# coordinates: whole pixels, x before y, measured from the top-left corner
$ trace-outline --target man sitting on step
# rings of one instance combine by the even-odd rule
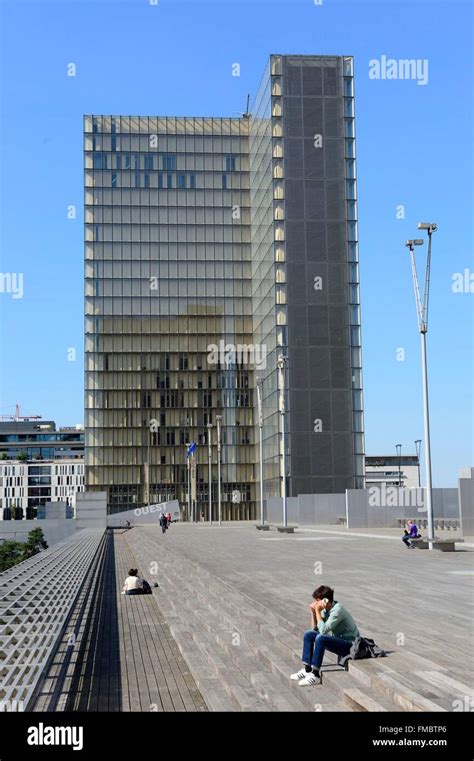
[[[303,652],[302,658],[303,666],[299,671],[291,675],[291,679],[299,681],[299,686],[311,686],[321,683],[320,670],[326,649],[341,657],[348,656],[353,642],[360,635],[354,620],[348,611],[338,602],[334,598],[334,590],[327,586],[322,585],[313,592],[314,601],[310,606],[313,628],[306,631],[304,635]]]

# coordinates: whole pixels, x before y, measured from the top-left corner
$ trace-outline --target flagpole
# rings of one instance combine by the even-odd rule
[[[188,449],[191,443],[186,442],[186,454],[187,476],[187,520],[190,520],[191,510],[191,501],[190,480],[190,465],[188,453]]]

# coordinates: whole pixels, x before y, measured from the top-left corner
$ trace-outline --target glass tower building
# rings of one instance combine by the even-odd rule
[[[217,511],[216,416],[222,416],[222,518],[231,519],[255,518],[257,513],[258,439],[255,384],[258,376],[263,388],[264,496],[279,496],[283,481],[276,366],[278,354],[287,355],[287,493],[334,492],[363,485],[364,461],[354,137],[353,74],[351,57],[271,56],[251,112],[241,118],[85,116],[85,369],[86,489],[107,491],[111,512],[173,498],[185,504],[187,491],[186,443],[197,442],[197,514],[208,508],[208,436],[210,431],[212,458],[212,499],[214,518]]]

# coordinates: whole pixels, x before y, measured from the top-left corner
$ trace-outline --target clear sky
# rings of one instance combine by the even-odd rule
[[[1,272],[23,274],[23,298],[0,292],[2,331],[0,414],[11,414],[19,401],[23,414],[39,414],[62,425],[83,422],[83,237],[82,114],[236,115],[244,110],[247,93],[255,94],[269,53],[342,54],[355,56],[359,218],[367,454],[395,453],[395,444],[402,443],[402,453],[414,452],[414,439],[423,438],[420,349],[406,239],[417,236],[417,221],[435,221],[440,226],[433,243],[430,329],[428,339],[434,486],[455,486],[459,468],[472,465],[473,314],[474,292],[453,292],[453,275],[466,272],[474,278],[472,251],[472,2],[403,2],[384,0],[342,3],[337,0],[221,0],[213,2],[161,0],[60,0],[48,3],[1,0]],[[416,79],[372,79],[369,61],[383,58],[421,60],[420,85]],[[76,204],[77,219],[68,219],[67,207]],[[76,77],[66,76],[69,63],[76,65]],[[240,63],[240,77],[232,76],[232,63]]]

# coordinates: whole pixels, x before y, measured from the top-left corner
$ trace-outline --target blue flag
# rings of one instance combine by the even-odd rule
[[[196,442],[192,442],[189,446],[187,450],[186,457],[187,458],[195,452],[197,448],[197,446]]]

